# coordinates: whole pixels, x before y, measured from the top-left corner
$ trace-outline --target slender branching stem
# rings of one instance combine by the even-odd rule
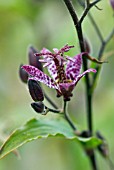
[[[101,1],[102,0],[96,0],[92,2],[91,5],[91,6],[95,6],[97,3]]]
[[[69,13],[70,13],[74,23],[78,37],[79,41],[79,45],[80,45],[81,52],[84,52],[85,51],[84,42],[82,28],[81,23],[78,22],[78,20],[76,12],[74,14],[74,10],[75,11],[73,6],[71,5],[71,1],[69,0],[64,0],[65,3],[69,11]],[[92,135],[92,113],[90,105],[91,105],[91,101],[90,98],[91,100],[90,94],[90,90],[89,92],[90,88],[90,83],[88,74],[85,75],[86,85],[86,93],[87,101],[86,99],[87,105],[87,111],[88,117],[87,115],[88,119],[88,127],[90,128],[89,130],[91,133]],[[86,57],[83,57],[83,67],[84,71],[88,69],[87,66],[87,61]],[[69,9],[69,5],[70,3],[70,7]],[[72,14],[73,12],[73,16]]]
[[[112,30],[105,40],[104,39],[100,30],[96,22],[90,12],[89,11],[88,16],[95,30],[97,35],[101,42],[101,46],[99,51],[98,54],[98,60],[100,61],[103,54],[105,48],[107,44],[114,35],[114,29]],[[95,84],[97,77],[98,77],[101,66],[99,65],[96,66],[97,73],[93,75],[93,81],[92,85],[93,87],[96,83]],[[78,0],[79,4],[84,8],[84,3],[82,1]]]
[[[80,19],[79,22],[82,23],[84,19],[92,7],[96,5],[99,1],[102,1],[100,0],[95,0],[94,2],[90,3],[89,0],[86,0],[86,5],[84,6],[86,6]]]
[[[85,2],[87,7],[88,5],[89,7],[90,1],[90,0],[86,0]]]
[[[44,95],[48,102],[56,109],[58,109],[58,107],[49,97],[45,92]]]
[[[105,42],[102,42],[99,52],[98,57],[99,60],[102,58],[105,48],[108,43],[114,35],[114,29],[113,29],[104,41]],[[95,83],[96,85],[97,76],[98,78],[99,72],[101,67],[98,65],[96,67],[97,72],[93,77],[93,81],[92,85],[93,87]]]
[[[90,93],[91,83],[90,85],[89,75],[87,74],[85,75],[86,87],[86,100],[87,104],[86,102],[87,106],[87,122],[88,128],[90,132],[91,136],[93,132],[93,128],[92,125],[93,127],[92,116],[92,94]],[[84,45],[84,41],[83,36],[81,25],[77,27],[77,32],[79,40],[80,48],[81,48],[81,52],[85,51]],[[85,70],[89,69],[87,67],[87,61],[85,57],[83,57],[83,69]]]
[[[79,21],[81,24],[88,13],[89,9],[90,9],[90,5],[87,5],[85,9],[82,14],[81,18],[80,19]]]
[[[71,120],[68,114],[67,109],[67,103],[68,102],[64,101],[63,111],[65,118],[73,130],[76,131],[77,130],[75,126]]]
[[[61,113],[61,111],[59,110],[55,110],[50,108],[46,108],[48,109],[48,111],[55,113]]]
[[[71,16],[75,26],[75,28],[78,23],[78,17],[75,10],[71,0],[63,0],[65,4],[66,5],[69,12]]]
[[[100,39],[101,43],[104,43],[104,39],[100,30],[98,26],[90,12],[89,11],[88,16],[94,28],[99,39]]]
[[[89,10],[88,16],[97,34],[97,35],[101,42],[102,44],[104,41],[104,40],[100,30],[98,26],[90,12]],[[82,1],[78,0],[79,4],[84,8],[84,3]],[[82,13],[82,15],[83,15],[83,14]]]
[[[108,43],[114,35],[114,28],[109,34],[102,44],[101,45],[98,56],[99,61],[100,60],[103,54],[105,48]]]
[[[75,26],[79,41],[81,52],[84,52],[85,50],[83,35],[82,29],[81,22],[78,21],[78,18],[74,8],[71,2],[71,0],[64,0],[66,6],[71,16],[74,23],[74,27]],[[86,99],[87,105],[87,116],[88,124],[88,128],[92,136],[92,134],[93,129],[92,126],[93,126],[92,119],[92,94],[90,92],[90,87],[91,87],[89,78],[88,74],[86,74],[85,78],[86,84],[85,82],[86,86],[86,95],[87,101]],[[88,155],[91,161],[92,166],[93,170],[97,170],[96,158],[95,157],[94,151],[92,151],[92,155]],[[87,70],[88,66],[87,68],[87,60],[84,56],[83,61],[83,69],[86,70]],[[66,105],[65,103],[64,105]]]

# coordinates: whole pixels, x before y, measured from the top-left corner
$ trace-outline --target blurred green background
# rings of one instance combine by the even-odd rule
[[[30,106],[32,100],[28,92],[26,85],[21,82],[18,75],[19,65],[28,62],[27,53],[28,48],[31,43],[35,47],[40,50],[44,47],[51,49],[55,47],[60,48],[67,43],[71,45],[75,45],[75,47],[70,53],[71,57],[79,52],[79,48],[77,36],[70,16],[62,0],[55,1],[51,0],[50,1],[44,0],[0,0],[0,139],[8,135],[16,128],[20,126],[30,118],[39,116],[34,112]],[[13,153],[10,154],[0,161],[0,170],[46,170],[86,170],[91,170],[91,168],[88,159],[79,144],[60,138],[52,138],[48,139],[41,139],[27,144],[20,148],[19,151],[21,158],[17,159]],[[111,55],[108,59],[109,63],[103,65],[93,99],[94,125],[94,130],[99,130],[106,138],[109,144],[110,150],[110,156],[113,161],[114,155],[114,143],[113,145],[114,137],[113,131],[114,119],[114,75],[114,55]],[[80,129],[86,129],[86,112],[84,90],[84,79],[78,85],[74,92],[74,97],[69,103],[69,112],[75,123],[77,123]],[[98,6],[104,10],[98,10],[95,8],[91,9],[92,14],[100,28],[104,37],[105,37],[109,34],[113,27],[113,13],[108,0],[101,1]],[[86,18],[83,25],[84,34],[91,44],[93,57],[97,56],[100,45],[99,40],[90,21]],[[107,162],[96,152],[100,169],[107,170],[108,166]],[[51,90],[45,87],[47,94],[48,92],[54,99],[61,107],[61,99],[56,99],[54,90]],[[112,39],[106,48],[105,53],[114,51],[114,39]],[[81,14],[82,10],[76,1],[74,0],[73,1],[79,16]]]

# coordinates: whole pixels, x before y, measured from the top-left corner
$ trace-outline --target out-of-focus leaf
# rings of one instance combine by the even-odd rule
[[[1,148],[0,153],[0,158],[4,157],[6,155],[15,149],[26,143],[39,138],[56,137],[54,136],[64,137],[71,140],[75,140],[81,143],[87,148],[94,148],[100,144],[101,142],[102,141],[98,139],[93,137],[84,139],[86,138],[77,137],[69,125],[64,119],[60,117],[56,119],[49,119],[46,117],[45,119],[44,117],[38,120],[34,118],[27,122],[25,125],[18,129],[13,132],[5,142]]]

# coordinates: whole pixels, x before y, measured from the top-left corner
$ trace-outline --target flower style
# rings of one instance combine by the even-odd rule
[[[36,67],[29,65],[25,65],[21,67],[31,76],[29,79],[33,79],[33,80],[41,82],[48,86],[48,87],[56,89],[58,97],[63,96],[65,101],[69,101],[71,96],[72,96],[72,92],[74,88],[78,82],[86,73],[93,72],[94,72],[95,74],[96,70],[91,68],[85,71],[81,74],[80,73],[81,68],[82,64],[82,55],[86,53],[81,53],[77,55],[72,58],[64,55],[64,52],[68,52],[70,49],[74,47],[74,46],[65,45],[64,47],[59,50],[55,48],[53,49],[54,53],[51,53],[48,49],[44,48],[42,49],[41,53],[36,53],[35,56],[43,56],[43,59],[41,59],[38,61],[45,63],[43,67],[47,67],[48,71],[50,74],[52,78],[51,78]]]

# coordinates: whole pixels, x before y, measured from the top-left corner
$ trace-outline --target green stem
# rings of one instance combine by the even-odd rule
[[[77,130],[75,126],[69,117],[67,110],[67,102],[65,100],[64,103],[63,110],[65,118],[74,131],[76,131]]]

